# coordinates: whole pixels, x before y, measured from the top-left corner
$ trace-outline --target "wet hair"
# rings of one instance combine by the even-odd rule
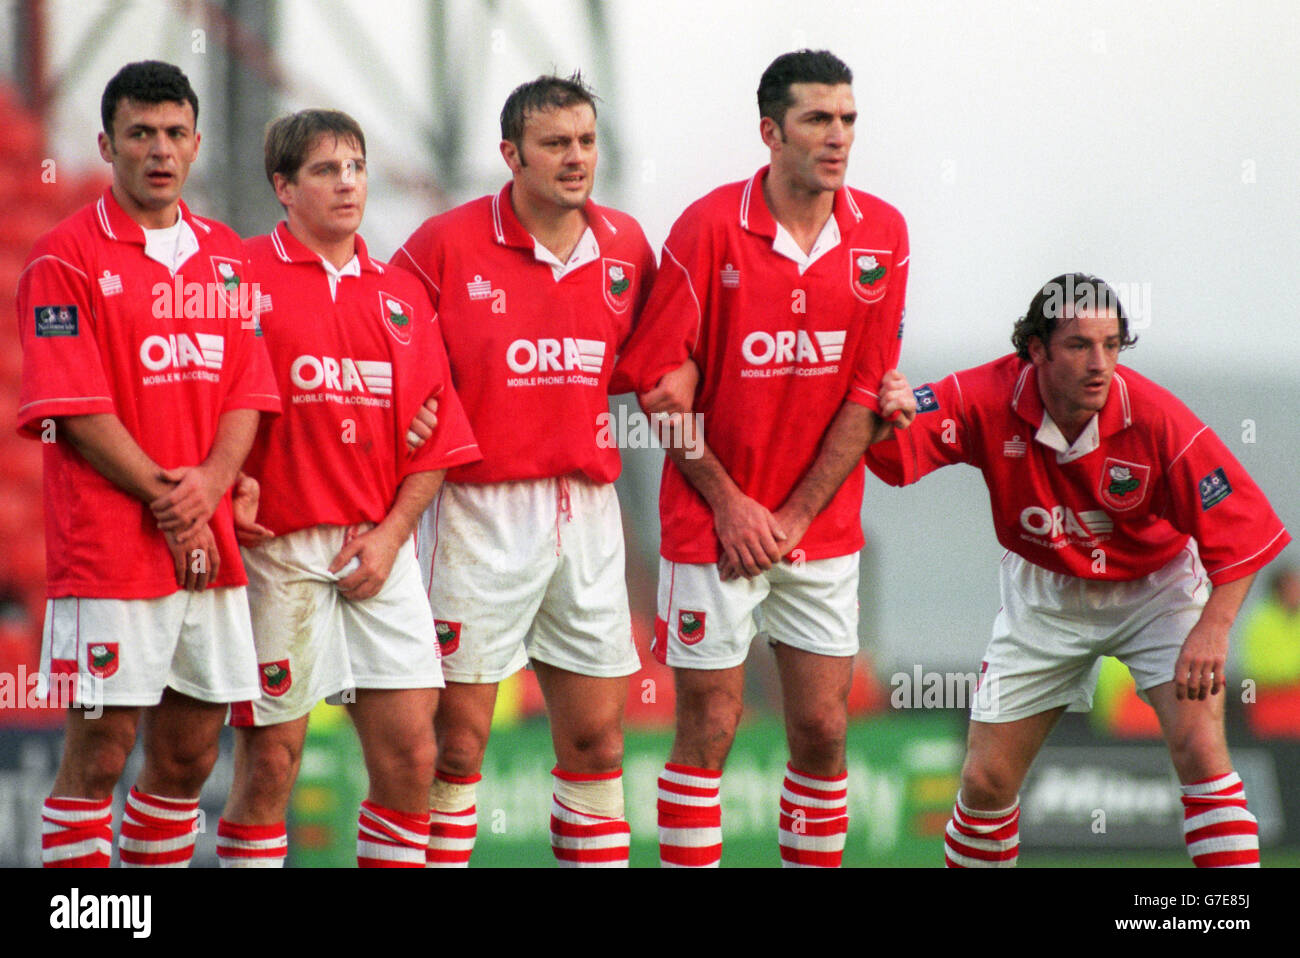
[[[596,113],[596,96],[583,78],[580,71],[576,71],[567,78],[554,75],[542,75],[515,88],[507,98],[500,115],[501,138],[514,144],[523,163],[522,142],[527,116],[533,112],[551,109],[563,109],[586,103]]]
[[[122,99],[129,99],[140,103],[153,104],[168,102],[191,103],[196,127],[199,113],[198,98],[187,77],[178,67],[168,63],[150,60],[130,63],[121,68],[106,86],[101,101],[101,117],[105,133],[111,138],[113,134],[113,124],[118,105]]]
[[[852,84],[852,73],[848,66],[827,50],[814,51],[805,49],[780,55],[766,69],[761,77],[757,93],[760,116],[772,118],[779,128],[783,128],[784,116],[794,101],[790,87],[795,83],[814,83],[830,85]]]
[[[1030,360],[1029,341],[1037,337],[1047,349],[1060,319],[1076,315],[1081,310],[1114,311],[1119,320],[1120,348],[1124,349],[1136,345],[1137,337],[1129,334],[1127,316],[1116,292],[1100,278],[1080,272],[1059,275],[1048,282],[1034,295],[1026,314],[1016,321],[1011,338],[1018,356],[1023,360]]]

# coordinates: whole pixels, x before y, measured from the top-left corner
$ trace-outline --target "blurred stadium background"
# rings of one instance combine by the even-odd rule
[[[1300,253],[1300,12],[1291,2],[1197,3],[874,2],[752,3],[348,0],[0,0],[0,302],[13,304],[19,270],[34,239],[103,189],[108,175],[94,148],[104,82],[127,60],[162,58],[182,66],[200,94],[203,146],[185,193],[189,204],[249,235],[269,231],[280,214],[261,171],[261,130],[274,115],[312,105],[348,110],[368,133],[370,205],[362,233],[386,257],[427,216],[498,187],[507,173],[497,153],[496,116],[508,90],[540,72],[583,70],[600,94],[601,163],[595,197],[639,216],[656,249],[681,208],[714,185],[745,176],[764,161],[752,97],[759,72],[780,51],[828,46],[854,67],[861,120],[850,182],[893,201],[908,218],[914,257],[903,368],[915,384],[1005,353],[1011,324],[1042,280],[1076,267],[1132,287],[1141,346],[1123,359],[1173,390],[1230,444],[1293,531],[1300,527],[1297,457],[1300,446],[1300,309],[1291,282]],[[997,548],[981,482],[973,470],[947,470],[906,491],[867,481],[860,656],[850,746],[851,828],[846,865],[936,865],[961,759],[965,719],[951,679],[943,707],[895,708],[905,676],[975,672],[996,607]],[[1106,677],[1092,717],[1067,716],[1025,787],[1022,865],[1187,865],[1169,762],[1122,668]],[[0,866],[39,862],[39,810],[58,760],[60,715],[25,705],[24,676],[36,671],[44,597],[39,445],[0,428]],[[482,785],[476,865],[546,865],[550,746],[537,685],[527,673],[504,685]],[[1300,864],[1300,675],[1244,694],[1240,668],[1230,672],[1230,736],[1260,824],[1265,864]],[[749,717],[724,778],[725,865],[776,865],[775,807],[784,752],[770,652],[757,642],[749,665]],[[364,769],[345,716],[318,710],[293,809],[291,863],[351,865]],[[671,741],[672,677],[643,651],[646,668],[631,683],[626,773],[634,866],[654,863],[654,780]],[[620,484],[629,548],[628,582],[642,650],[654,617],[659,451],[629,450]],[[12,308],[0,328],[0,408],[15,412],[22,361]],[[215,822],[230,778],[226,757],[203,792],[207,821]],[[198,863],[215,862],[211,840],[199,842]],[[1258,583],[1245,615],[1258,611],[1267,590]]]

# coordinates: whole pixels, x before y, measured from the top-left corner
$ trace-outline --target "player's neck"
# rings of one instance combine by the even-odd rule
[[[521,202],[512,194],[512,208],[524,229],[563,263],[567,262],[588,227],[585,212],[581,209],[560,209],[553,206],[533,207]]]
[[[1096,414],[1093,410],[1080,407],[1072,407],[1060,404],[1043,392],[1040,386],[1040,396],[1047,414],[1052,420],[1069,446],[1073,446]]]
[[[809,254],[834,210],[834,191],[809,192],[770,173],[763,181],[764,199],[774,219],[788,232],[805,255]]]
[[[337,269],[341,269],[351,261],[356,252],[355,233],[350,233],[340,237],[324,237],[313,234],[291,217],[287,221],[289,232],[305,246],[328,262]]]
[[[137,203],[115,183],[112,186],[112,193],[118,204],[129,217],[142,228],[148,230],[166,229],[176,225],[180,216],[179,200],[160,208],[148,208]]]

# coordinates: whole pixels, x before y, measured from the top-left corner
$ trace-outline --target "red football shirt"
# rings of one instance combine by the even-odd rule
[[[999,543],[1046,570],[1094,580],[1133,580],[1162,568],[1193,538],[1212,583],[1223,584],[1255,572],[1278,554],[1291,539],[1261,491],[1221,441],[1172,394],[1125,366],[1117,367],[1106,403],[1097,417],[1097,445],[1089,451],[1076,440],[1075,455],[1051,448],[1035,438],[1046,417],[1034,366],[1012,355],[917,389],[918,415],[911,426],[867,450],[867,465],[886,482],[903,486],[945,465],[964,462],[981,469],[989,491]]]
[[[550,266],[534,257],[535,242],[517,218],[510,203],[511,183],[497,195],[478,199],[425,222],[395,254],[392,261],[415,272],[423,281],[437,311],[457,393],[464,404],[483,455],[482,461],[450,471],[450,482],[483,483],[561,476],[579,471],[598,484],[613,482],[622,465],[608,425],[610,380],[616,354],[635,323],[655,271],[654,256],[637,222],[627,215],[589,202],[584,212],[599,249],[599,257],[556,280]]]
[[[798,264],[773,249],[777,225],[762,196],[763,169],[748,180],[722,187],[690,206],[675,223],[664,246],[660,270],[640,324],[621,356],[613,388],[644,392],[689,357],[701,370],[694,411],[703,415],[704,438],[741,491],[772,511],[783,504],[815,461],[824,434],[846,399],[879,412],[877,392],[883,374],[896,365],[900,349],[909,253],[906,225],[900,212],[874,196],[846,188],[836,192],[833,210],[841,241],[800,274]],[[665,463],[660,495],[662,556],[672,561],[701,564],[718,560],[718,544],[711,507],[668,459]],[[860,463],[812,523],[798,546],[809,560],[852,554],[864,545],[860,519],[864,474]]]
[[[355,237],[360,276],[341,276],[332,300],[329,278],[320,257],[295,238],[282,221],[272,234],[251,239],[246,244],[247,257],[259,279],[263,296],[260,323],[284,405],[284,415],[263,423],[244,469],[262,485],[258,521],[279,535],[322,524],[337,525],[382,521],[391,508],[400,482],[412,472],[439,470],[477,460],[480,456],[466,416],[451,386],[446,357],[431,306],[420,283],[408,272],[371,259],[361,236]],[[438,428],[412,458],[406,454],[405,434],[417,409],[429,395],[439,396]]]
[[[144,255],[145,232],[120,207],[109,191],[37,241],[18,283],[18,314],[24,361],[18,425],[28,435],[40,436],[47,418],[103,413],[115,414],[143,451],[164,468],[199,464],[209,455],[221,414],[238,408],[278,412],[280,405],[266,354],[251,319],[254,293],[239,237],[223,224],[193,216],[182,202],[181,213],[200,243],[176,273]],[[171,556],[149,507],[102,476],[65,440],[44,445],[44,489],[48,597],[157,598],[178,591]],[[245,584],[227,493],[209,522],[222,559],[216,587]]]

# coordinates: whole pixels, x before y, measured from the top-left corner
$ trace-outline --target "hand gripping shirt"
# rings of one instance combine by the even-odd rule
[[[1263,494],[1222,442],[1172,394],[1129,368],[1117,366],[1105,405],[1069,449],[1043,407],[1034,366],[1012,355],[916,389],[918,413],[911,427],[868,449],[867,464],[884,482],[904,486],[943,466],[964,462],[981,469],[989,491],[998,542],[1043,569],[1092,580],[1134,580],[1162,568],[1193,538],[1211,582],[1219,586],[1257,571],[1279,553],[1291,539]]]
[[[114,413],[141,449],[163,468],[198,465],[209,455],[222,413],[245,408],[278,413],[280,404],[266,354],[253,322],[256,286],[250,279],[240,238],[224,224],[194,216],[182,202],[180,212],[199,246],[174,272],[145,254],[145,232],[118,204],[110,190],[37,241],[18,283],[18,316],[24,357],[19,417],[20,430],[35,437],[45,434],[56,417]],[[48,596],[133,599],[162,597],[178,590],[171,555],[147,503],[128,494],[94,469],[66,440],[58,439],[44,445],[44,493]],[[245,584],[227,492],[209,521],[221,559],[216,587]]]
[[[877,392],[884,373],[898,364],[909,256],[906,222],[896,209],[872,195],[844,187],[835,194],[832,216],[840,241],[804,268],[773,248],[779,229],[763,198],[764,168],[747,180],[719,188],[689,207],[675,223],[664,246],[660,270],[640,325],[622,355],[613,388],[646,391],[689,357],[701,369],[694,410],[703,416],[703,437],[741,491],[773,512],[787,499],[815,461],[824,434],[846,399],[879,413]],[[707,563],[718,559],[718,544],[710,506],[668,458],[665,462],[660,494],[661,554],[672,562]],[[856,553],[864,543],[860,519],[864,474],[860,463],[809,527],[799,546],[808,560]]]
[[[498,194],[479,199],[425,221],[392,258],[421,278],[437,311],[455,385],[482,451],[483,461],[451,470],[449,482],[484,483],[563,476],[578,471],[599,484],[616,480],[622,465],[610,426],[608,395],[616,356],[635,323],[655,272],[654,257],[637,222],[625,214],[588,202],[584,211],[595,247],[578,246],[591,260],[556,277],[551,265],[535,256],[535,241],[518,220],[511,205],[511,183]]]
[[[282,221],[272,234],[247,241],[247,256],[262,285],[261,327],[284,405],[284,414],[273,421],[264,421],[244,469],[261,483],[258,522],[279,535],[318,525],[344,525],[382,521],[391,509],[399,484],[410,473],[444,469],[480,458],[469,423],[453,389],[436,319],[421,284],[409,272],[372,260],[360,235],[355,238],[358,275],[339,276],[334,294],[322,258],[295,238]],[[417,409],[430,394],[439,398],[437,431],[412,457],[407,455],[405,436]]]

